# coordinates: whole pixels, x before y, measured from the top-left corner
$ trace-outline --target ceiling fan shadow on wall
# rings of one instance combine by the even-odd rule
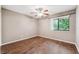
[[[49,12],[48,9],[40,8],[36,8],[36,10],[35,8],[33,12],[30,13],[34,15],[34,17],[39,18],[41,18],[49,16]]]

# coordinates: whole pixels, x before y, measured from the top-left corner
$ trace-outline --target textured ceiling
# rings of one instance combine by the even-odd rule
[[[13,11],[24,14],[31,17],[35,18],[39,18],[37,17],[33,14],[30,13],[33,12],[36,8],[40,8],[47,9],[48,10],[50,15],[51,15],[62,12],[71,10],[76,8],[76,6],[74,5],[6,5],[2,6],[3,8]]]

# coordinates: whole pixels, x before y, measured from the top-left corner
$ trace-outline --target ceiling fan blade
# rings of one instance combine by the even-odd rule
[[[44,12],[48,12],[48,10],[44,10]]]
[[[47,13],[42,13],[45,15],[50,15]]]

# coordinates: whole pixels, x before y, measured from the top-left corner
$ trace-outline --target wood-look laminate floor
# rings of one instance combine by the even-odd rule
[[[73,54],[77,53],[77,49],[76,49],[75,45],[62,42],[49,39],[40,37],[36,37],[26,40],[24,40],[17,42],[5,45],[4,44],[1,48],[1,53],[8,54]]]

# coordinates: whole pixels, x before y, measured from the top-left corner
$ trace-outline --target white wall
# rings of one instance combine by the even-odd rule
[[[78,49],[79,52],[79,6],[77,6],[76,13],[76,42],[77,44],[76,45]]]
[[[72,16],[71,14],[70,21],[70,30],[68,31],[55,31],[51,30],[50,25],[50,19],[40,20],[39,21],[39,28],[40,26],[39,32],[39,36],[45,37],[57,40],[62,41],[68,42],[71,43],[75,43],[75,29],[76,15],[74,13]]]
[[[17,13],[4,9],[2,11],[2,44],[8,43],[11,42],[20,40],[29,38],[33,37],[37,35],[37,21],[33,19],[28,18],[28,17],[21,14]]]
[[[0,46],[1,44],[1,5],[0,7]]]

